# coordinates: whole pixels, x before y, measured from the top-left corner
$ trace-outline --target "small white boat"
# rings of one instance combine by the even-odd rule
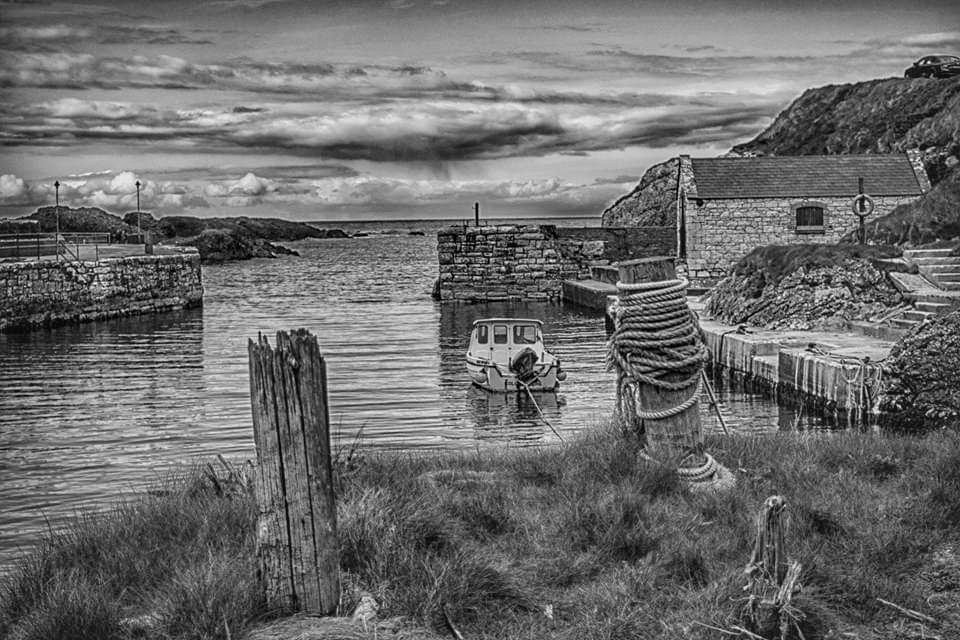
[[[544,349],[542,338],[542,322],[534,319],[493,318],[475,320],[466,357],[467,369],[474,384],[489,391],[506,392],[527,388],[531,391],[554,391],[567,374],[562,371],[559,359]]]

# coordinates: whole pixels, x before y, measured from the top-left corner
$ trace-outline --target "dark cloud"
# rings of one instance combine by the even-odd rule
[[[237,112],[230,108],[178,109],[114,102],[62,99],[24,107],[5,106],[0,111],[0,127],[6,134],[0,145],[73,145],[99,141],[151,142],[151,149],[189,147],[198,151],[218,149],[280,152],[342,160],[405,161],[432,162],[586,152],[642,145],[655,148],[678,144],[732,143],[761,129],[781,104],[779,100],[761,96],[718,95],[643,101],[631,106],[604,102],[554,103],[444,100],[356,105],[348,112],[339,105],[277,103],[264,110]]]
[[[86,44],[117,44],[198,45],[215,44],[207,35],[198,35],[205,32],[186,33],[173,28],[162,26],[111,24],[89,24],[37,23],[35,24],[22,24],[0,27],[0,40],[5,48],[22,52],[62,51]]]

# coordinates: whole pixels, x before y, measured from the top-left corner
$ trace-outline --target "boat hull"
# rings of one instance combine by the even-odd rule
[[[516,376],[504,367],[495,365],[490,362],[475,361],[467,360],[467,369],[473,384],[488,391],[502,393],[523,390],[523,384],[518,382]],[[559,385],[558,372],[559,367],[556,361],[537,367],[536,376],[527,385],[531,391],[555,391]]]

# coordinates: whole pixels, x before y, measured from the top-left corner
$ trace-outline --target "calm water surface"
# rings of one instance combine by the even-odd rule
[[[470,385],[462,362],[473,320],[498,314],[543,318],[545,342],[562,360],[569,377],[558,394],[537,394],[542,410],[561,435],[591,428],[611,413],[614,397],[613,379],[604,366],[605,334],[602,316],[552,304],[440,306],[428,296],[436,273],[436,237],[428,226],[425,237],[374,229],[370,237],[304,241],[293,245],[302,256],[204,267],[205,303],[203,309],[102,322],[19,335],[0,335],[0,565],[7,564],[49,526],[57,527],[78,510],[105,506],[122,494],[140,490],[172,467],[217,454],[237,459],[254,455],[248,390],[247,341],[262,331],[271,337],[279,329],[307,328],[317,336],[327,360],[332,428],[342,446],[348,446],[360,431],[364,446],[387,449],[507,447],[554,443],[557,439],[528,400],[486,393]],[[764,397],[720,385],[721,401],[734,429],[767,432],[795,426],[794,414]],[[705,430],[718,430],[717,420],[702,404]],[[801,426],[818,427],[817,418],[805,418]]]

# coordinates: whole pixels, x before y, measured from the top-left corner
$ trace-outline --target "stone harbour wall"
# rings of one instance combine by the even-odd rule
[[[676,233],[674,227],[649,227],[615,228],[608,227],[568,228],[549,225],[501,225],[497,226],[455,226],[438,232],[439,296],[442,301],[556,300],[560,297],[563,279],[590,278],[590,266],[646,256],[675,254]]]
[[[699,206],[692,196],[685,202],[686,232],[686,257],[687,277],[694,283],[701,286],[712,286],[740,259],[756,247],[773,244],[837,243],[843,235],[858,227],[858,217],[851,212],[851,199],[847,197],[832,197],[811,199],[795,198],[757,198],[700,200]],[[819,206],[823,208],[823,231],[811,232],[797,231],[795,209],[799,206]],[[874,196],[875,210],[866,222],[887,213],[898,205],[913,200],[917,196]]]
[[[19,331],[62,324],[96,320],[128,315],[166,311],[201,305],[203,293],[199,253],[194,250],[183,250],[175,254],[138,256],[78,262],[48,260],[0,263],[0,331]]]

